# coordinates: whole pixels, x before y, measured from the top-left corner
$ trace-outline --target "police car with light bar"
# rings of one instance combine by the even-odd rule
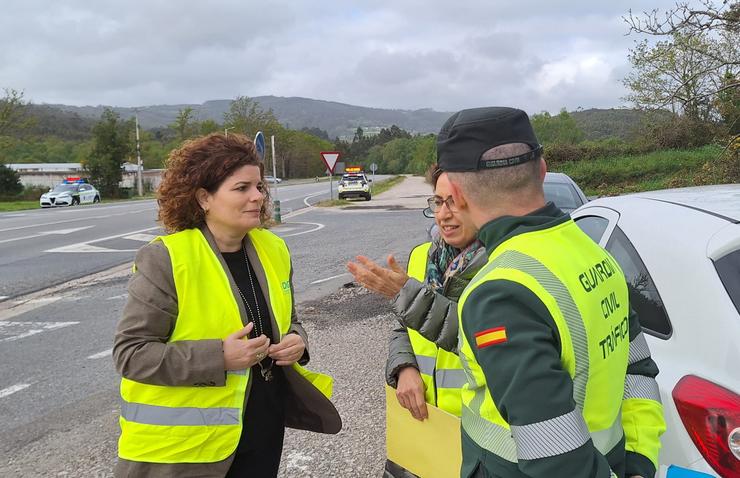
[[[43,194],[40,198],[40,207],[44,208],[51,207],[77,205],[87,203],[97,203],[101,201],[101,197],[99,191],[93,186],[87,182],[87,179],[78,177],[68,177],[48,192]]]
[[[364,172],[359,166],[349,166],[345,168],[345,172],[338,184],[338,198],[343,199],[353,197],[362,197],[367,201],[371,200],[372,194],[370,184],[372,180],[368,179]]]

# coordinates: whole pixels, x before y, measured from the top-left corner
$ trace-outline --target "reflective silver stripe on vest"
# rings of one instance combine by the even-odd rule
[[[534,460],[563,454],[579,448],[591,439],[591,435],[579,409],[575,409],[570,412],[548,420],[521,426],[510,425],[512,434],[517,446],[517,459],[522,460]]]
[[[245,369],[241,370],[229,370],[226,372],[228,376],[229,375],[246,375],[247,371],[248,370]]]
[[[121,408],[121,415],[125,420],[141,424],[171,426],[203,426],[226,425],[238,425],[240,421],[240,408],[206,408],[184,407],[167,407],[122,401]]]
[[[468,382],[464,370],[460,369],[437,369],[435,372],[435,384],[437,388],[460,389]]]
[[[433,376],[436,364],[436,358],[422,355],[415,355],[415,356],[420,373],[427,375]]]
[[[536,259],[517,251],[505,251],[485,268],[485,272],[480,272],[480,277],[497,267],[518,269],[534,278],[555,300],[567,324],[571,336],[575,358],[575,373],[572,379],[574,384],[573,397],[578,407],[582,410],[585,400],[586,386],[589,376],[589,363],[587,335],[582,317],[567,288],[549,269]]]
[[[488,421],[482,418],[478,412],[472,410],[463,404],[461,417],[463,430],[480,446],[492,452],[499,457],[513,463],[517,463],[517,449],[516,444],[509,430],[501,426]]]
[[[595,448],[605,455],[609,453],[613,448],[619,444],[624,436],[624,432],[622,424],[622,420],[621,409],[616,418],[610,427],[604,430],[590,432]]]
[[[650,351],[643,332],[640,332],[629,344],[629,365],[633,364],[650,357]]]
[[[644,376],[627,374],[625,382],[624,399],[641,398],[653,400],[661,402],[661,399],[658,385],[654,378]]]

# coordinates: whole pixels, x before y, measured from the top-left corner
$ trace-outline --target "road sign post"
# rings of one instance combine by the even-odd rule
[[[320,154],[322,160],[326,166],[328,174],[330,179],[329,183],[330,185],[330,200],[333,199],[333,175],[334,169],[338,160],[341,155],[341,153],[337,151],[329,151],[327,152],[321,152]]]

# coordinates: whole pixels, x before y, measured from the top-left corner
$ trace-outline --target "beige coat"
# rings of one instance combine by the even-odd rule
[[[115,367],[123,377],[143,383],[167,386],[224,386],[226,381],[222,343],[219,339],[167,342],[178,317],[178,304],[169,252],[160,240],[140,248],[135,259],[136,271],[128,284],[129,296],[116,332],[113,350]],[[317,389],[290,367],[285,367],[284,371],[290,396],[286,398],[286,426],[324,433],[337,433],[341,428],[341,420],[335,408]],[[161,464],[134,462],[120,459],[115,470],[116,477],[174,477],[178,478],[199,477],[224,477],[233,461],[233,454],[223,461],[203,464]],[[270,301],[266,275],[248,236],[245,240],[246,251],[268,305]],[[202,231],[222,265],[230,283],[235,298],[240,297],[234,280],[209,230],[203,227]],[[308,363],[308,340],[305,332],[297,320],[294,306],[289,333],[298,333],[306,344],[306,351],[299,364]],[[270,310],[273,335],[271,342],[277,344],[279,331],[272,310]],[[236,299],[243,324],[247,324],[247,315],[242,300]],[[251,384],[244,397],[247,401]]]

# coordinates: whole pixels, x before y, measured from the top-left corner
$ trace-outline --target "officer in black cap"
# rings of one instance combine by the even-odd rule
[[[630,312],[627,282],[618,264],[554,204],[545,202],[543,185],[546,169],[541,147],[525,112],[513,108],[493,107],[464,110],[454,114],[442,127],[437,142],[439,168],[447,172],[452,188],[449,204],[475,223],[490,260],[469,284],[459,300],[459,353],[469,381],[463,389],[462,427],[463,461],[461,476],[602,478],[631,476],[654,477],[662,432],[666,429],[655,378],[657,372],[635,314]]]

